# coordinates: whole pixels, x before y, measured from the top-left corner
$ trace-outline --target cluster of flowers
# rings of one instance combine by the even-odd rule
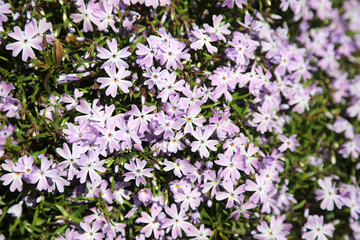
[[[8,118],[14,118],[18,119],[20,117],[19,114],[21,107],[20,101],[16,98],[14,98],[12,93],[11,93],[14,88],[13,84],[8,84],[4,81],[0,81],[0,111],[6,113],[5,116]],[[14,133],[15,129],[14,125],[10,123],[9,123],[5,125],[0,129],[0,157],[4,156],[5,150],[5,144],[8,138]]]
[[[360,29],[358,11],[360,8],[360,2],[351,0],[343,2],[343,7],[345,12],[341,14],[338,9],[333,9],[331,1],[324,0],[317,2],[309,1],[309,3],[296,1],[282,1],[281,7],[284,12],[289,8],[294,12],[294,20],[301,20],[300,29],[301,33],[297,40],[305,46],[308,54],[314,59],[318,59],[317,66],[325,71],[331,79],[333,92],[332,98],[335,103],[346,107],[346,115],[334,117],[331,113],[328,113],[329,122],[336,120],[331,124],[326,125],[329,129],[337,134],[344,132],[345,139],[347,139],[337,151],[346,159],[350,157],[356,160],[359,156],[360,150],[360,137],[359,133],[355,132],[355,128],[346,118],[356,118],[360,120],[359,88],[360,76],[356,75],[351,79],[349,79],[349,74],[346,69],[341,68],[339,61],[342,58],[346,58],[351,62],[357,61],[351,55],[360,48]],[[333,175],[324,179],[319,179],[318,184],[322,188],[316,191],[316,200],[321,201],[320,208],[329,211],[334,211],[334,202],[336,207],[340,209],[344,206],[350,208],[351,216],[349,220],[351,229],[353,230],[353,238],[357,240],[360,236],[359,218],[360,206],[360,191],[359,187],[356,183],[356,179],[352,179],[353,185],[342,183],[340,187],[336,188],[332,181],[338,180],[338,176]],[[314,14],[311,10],[315,11],[316,17],[323,20],[328,19],[330,23],[326,26],[315,29],[309,28]],[[323,158],[334,161],[324,149],[325,154],[322,156],[311,157],[308,162],[315,166],[321,165]],[[303,238],[309,239],[322,238],[316,233],[317,228],[310,228],[305,226],[313,231],[303,235]],[[330,236],[335,227],[327,225],[325,233]],[[323,217],[315,216],[307,222],[323,221]],[[355,32],[353,37],[347,36],[346,31],[351,31]],[[359,164],[355,167],[359,169]]]
[[[39,155],[36,160],[31,156],[22,156],[14,162],[8,159],[0,165],[6,172],[0,179],[12,191],[23,191],[23,184],[34,185],[39,192],[68,194],[67,198],[78,197],[103,199],[109,212],[125,203],[133,207],[123,216],[142,226],[136,238],[174,239],[183,237],[195,239],[209,239],[213,232],[203,221],[203,212],[218,203],[230,212],[230,218],[236,219],[273,215],[258,223],[256,229],[249,229],[255,239],[284,239],[291,233],[292,225],[285,215],[297,201],[295,196],[289,192],[287,180],[279,178],[284,171],[284,152],[293,152],[300,146],[297,135],[284,132],[284,127],[292,121],[289,112],[300,114],[310,110],[312,98],[323,91],[312,80],[312,73],[321,69],[333,77],[334,98],[339,104],[347,99],[354,104],[346,110],[349,117],[360,117],[360,97],[356,90],[360,78],[349,81],[345,72],[340,72],[338,58],[351,56],[359,47],[344,32],[358,29],[354,8],[360,10],[360,5],[351,0],[344,2],[345,14],[332,9],[329,1],[324,0],[317,4],[304,1],[281,1],[281,9],[294,11],[294,21],[302,20],[299,40],[303,48],[289,40],[289,29],[285,26],[274,29],[260,13],[246,14],[243,22],[238,21],[242,30],[232,31],[229,23],[223,23],[224,15],[212,15],[213,24],[194,25],[187,32],[189,44],[161,28],[149,35],[145,30],[142,35],[147,40],[137,44],[134,55],[127,45],[119,50],[117,38],[106,39],[107,47],[96,46],[97,53],[91,60],[102,64],[96,82],[101,84],[98,97],[90,102],[85,99],[85,92],[75,88],[73,96],[64,93],[58,101],[54,95],[44,112],[53,120],[57,101],[69,112],[77,113],[75,119],[66,123],[67,129],[63,130],[67,142],[56,149],[58,156]],[[79,13],[70,14],[75,23],[83,22],[83,32],[95,31],[92,23],[101,31],[119,33],[120,28],[116,26],[119,12],[126,13],[126,8],[138,3],[154,7],[171,4],[169,0],[116,1],[110,0],[86,2],[80,0],[76,2]],[[355,238],[359,238],[360,191],[355,179],[353,184],[342,184],[338,190],[332,182],[336,176],[316,180],[321,188],[315,191],[317,201],[321,201],[320,208],[328,211],[345,206],[350,209],[350,221]],[[100,208],[94,207],[82,223],[72,225],[60,239],[126,239],[126,224],[112,221]],[[44,35],[48,44],[53,43],[52,25],[44,18],[38,21],[30,18],[23,31],[17,26],[9,36],[18,41],[5,46],[16,56],[22,51],[22,61],[37,57],[32,49],[44,50]],[[345,158],[357,158],[360,151],[360,135],[354,132],[354,127],[344,118],[339,118],[327,127],[338,133],[345,132],[346,141],[338,152]],[[324,216],[306,214],[308,220],[303,229],[302,239],[325,239],[333,236],[334,227],[333,223],[324,223]],[[113,98],[141,91],[141,105],[133,104],[121,113],[114,104],[102,104],[102,99],[109,96]],[[9,95],[13,87],[2,82],[3,111],[7,111],[7,117],[17,117],[20,102]],[[248,105],[249,111],[245,111],[243,124],[261,137],[252,136],[244,132],[233,119],[234,104]],[[109,158],[122,156],[130,151],[149,153],[154,162],[138,157],[131,158],[116,166],[109,164]],[[218,53],[221,60],[211,72],[204,68],[197,58],[206,51],[211,55]],[[20,219],[23,202],[30,208],[41,200],[24,198],[9,211]],[[315,12],[319,19],[331,19],[329,26],[316,30],[308,28]],[[122,26],[129,31],[133,30],[133,24],[138,14],[131,12],[122,21]],[[221,7],[242,8],[247,2],[243,0],[226,0]],[[184,78],[183,69],[197,73],[195,81]],[[0,11],[10,14],[8,5],[4,4]],[[164,172],[168,173],[165,184],[160,184]],[[271,142],[271,151],[262,147]],[[246,97],[238,97],[242,91]],[[89,63],[88,69],[96,68]],[[141,77],[134,73],[144,72]],[[149,103],[150,96],[156,99]],[[132,57],[137,59],[130,63]]]

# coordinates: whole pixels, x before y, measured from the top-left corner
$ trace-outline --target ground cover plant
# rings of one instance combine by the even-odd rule
[[[360,239],[360,190],[359,186],[360,120],[360,2],[356,0],[278,0],[60,0],[0,0],[0,157],[0,239],[265,239],[270,240],[293,239]]]

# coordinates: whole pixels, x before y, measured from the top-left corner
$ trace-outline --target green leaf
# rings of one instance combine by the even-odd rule
[[[63,215],[68,217],[69,216],[70,216],[68,212],[61,206],[57,204],[55,204],[55,207],[59,209],[59,210]]]
[[[296,210],[303,207],[306,203],[308,201],[304,200],[302,201],[293,208],[293,210]]]

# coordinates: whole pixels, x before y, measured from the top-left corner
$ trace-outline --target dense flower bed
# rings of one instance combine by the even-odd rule
[[[283,0],[279,1],[257,0],[92,0],[0,1],[0,108],[2,124],[0,131],[1,179],[0,208],[0,239],[294,239],[360,239],[360,190],[359,185],[360,121],[360,3],[356,0]]]

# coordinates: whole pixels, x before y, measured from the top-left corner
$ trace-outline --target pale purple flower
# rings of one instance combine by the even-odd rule
[[[204,30],[198,29],[193,31],[192,30],[192,35],[194,35],[195,39],[191,44],[190,47],[195,50],[202,50],[204,45],[205,45],[209,53],[212,54],[217,51],[217,48],[210,44],[215,41],[215,39],[206,34],[204,34]]]
[[[330,177],[326,177],[326,178],[318,180],[318,183],[322,189],[319,189],[315,190],[316,198],[317,201],[323,200],[322,201],[320,205],[321,209],[325,209],[329,211],[333,211],[334,209],[334,203],[340,210],[344,204],[341,196],[337,194],[337,190],[335,187],[335,182],[333,185]]]
[[[23,209],[22,204],[23,206],[23,201],[22,199],[19,203],[15,204],[8,209],[7,212],[9,214],[18,219],[20,219],[20,218],[22,214]]]
[[[79,235],[80,238],[82,239],[93,240],[97,240],[104,239],[105,236],[104,233],[98,231],[102,229],[102,222],[100,221],[95,221],[91,223],[87,222],[82,222],[81,221],[80,226],[84,232],[84,233]]]
[[[251,201],[256,205],[259,201],[264,202],[268,199],[268,193],[273,189],[273,185],[271,181],[267,181],[266,177],[262,175],[255,174],[256,183],[249,179],[246,180],[245,189],[246,191],[250,191],[254,192],[252,196],[248,200]]]
[[[83,183],[87,180],[87,176],[89,175],[91,182],[100,182],[101,180],[101,176],[96,172],[100,172],[102,173],[106,171],[105,167],[103,165],[105,164],[105,160],[99,160],[99,152],[97,151],[90,151],[86,154],[88,155],[82,154],[79,160],[78,161],[78,166],[80,167],[80,171],[77,175],[77,178],[80,178],[80,182]]]
[[[78,98],[82,97],[84,94],[83,92],[76,88],[74,91],[74,98],[73,98],[65,93],[62,95],[59,101],[59,103],[66,103],[66,110],[69,111],[77,107],[78,103],[79,103]]]
[[[189,160],[185,159],[184,160],[178,159],[176,159],[175,162],[171,162],[167,160],[166,159],[163,163],[164,167],[164,171],[169,171],[174,170],[174,175],[180,178],[184,175],[190,174],[189,173],[190,171],[193,166],[189,163]]]
[[[231,9],[234,7],[234,3],[236,3],[237,7],[241,9],[244,7],[242,5],[244,4],[245,5],[247,4],[247,0],[225,0],[223,4],[222,3],[222,7],[226,7],[225,6]]]
[[[190,58],[190,54],[187,53],[188,49],[184,50],[186,46],[186,44],[178,41],[174,39],[170,39],[169,41],[168,39],[168,44],[163,44],[159,46],[160,50],[161,50],[156,56],[156,57],[160,62],[161,65],[165,65],[167,69],[173,68],[175,70],[178,68],[183,69],[182,60],[182,59],[187,60]]]
[[[143,223],[148,224],[142,228],[140,232],[144,234],[146,238],[149,238],[152,234],[152,232],[157,240],[160,236],[164,235],[164,231],[160,227],[160,220],[162,220],[165,216],[165,215],[162,211],[162,207],[154,207],[154,205],[151,209],[151,217],[148,213],[144,212],[141,212],[141,217],[137,218],[136,221],[138,223]]]
[[[109,25],[110,25],[113,31],[117,33],[119,29],[115,27],[116,19],[117,16],[113,14],[114,9],[112,4],[108,4],[111,2],[100,2],[101,9],[100,7],[96,9],[93,13],[94,18],[94,22],[97,26],[100,31],[107,31]]]
[[[232,208],[234,204],[234,202],[236,202],[240,204],[240,196],[245,192],[244,189],[244,185],[242,185],[238,187],[234,190],[234,186],[232,182],[231,183],[229,179],[227,184],[225,179],[222,185],[226,191],[227,192],[217,192],[215,198],[216,196],[216,200],[220,201],[226,199],[227,199],[226,209],[227,208]]]
[[[98,46],[97,49],[98,53],[99,52],[96,56],[102,59],[109,59],[100,67],[103,68],[110,67],[115,69],[115,65],[118,69],[124,68],[128,68],[130,66],[122,59],[128,57],[132,54],[131,53],[127,51],[130,47],[126,47],[118,51],[117,45],[118,45],[117,41],[114,37],[111,41],[107,40],[107,44],[110,50],[108,50],[102,47]]]
[[[220,177],[221,177],[230,182],[234,182],[239,179],[241,175],[239,170],[243,170],[243,165],[245,156],[238,153],[234,155],[219,154],[218,158],[220,159],[214,162],[218,165],[225,167],[221,172],[221,174],[219,171]]]
[[[283,135],[279,136],[279,140],[281,140],[283,142],[281,146],[278,148],[280,152],[283,152],[287,150],[288,149],[290,149],[291,152],[293,152],[295,151],[297,146],[300,146],[299,142],[296,140],[297,134],[295,134],[287,138],[287,137]]]
[[[3,184],[3,185],[7,185],[11,184],[10,187],[10,191],[13,192],[17,189],[20,193],[22,190],[23,184],[22,179],[23,173],[19,172],[16,172],[12,169],[16,166],[15,165],[12,160],[5,160],[5,163],[2,163],[1,166],[5,171],[10,172],[1,176],[0,180],[4,181]]]
[[[90,2],[86,4],[85,4],[84,0],[77,0],[76,3],[78,10],[82,13],[77,13],[71,14],[71,17],[74,21],[76,23],[83,21],[83,30],[84,32],[93,31],[93,27],[91,23],[91,22],[96,23],[96,19],[94,15],[95,11],[95,10],[99,9],[99,3],[95,3],[95,0],[90,0]]]
[[[204,24],[204,27],[207,33],[208,33],[212,36],[216,37],[216,39],[221,40],[226,43],[226,39],[224,35],[228,35],[232,32],[228,29],[230,27],[230,23],[227,23],[221,26],[221,22],[223,18],[222,14],[218,16],[214,15],[212,17],[214,26],[212,27],[207,24]]]
[[[197,188],[192,189],[190,183],[189,185],[185,185],[182,189],[182,191],[174,195],[175,202],[180,203],[181,203],[181,208],[185,210],[186,213],[189,209],[189,206],[194,210],[200,205],[201,201],[200,197],[201,195]]]
[[[26,62],[28,58],[34,59],[35,58],[35,54],[32,48],[39,50],[43,49],[41,47],[42,40],[41,38],[37,38],[35,37],[37,33],[37,29],[29,25],[25,25],[25,30],[24,32],[17,26],[14,27],[14,32],[8,34],[12,38],[19,41],[17,42],[6,45],[6,49],[8,50],[12,50],[13,51],[12,56],[15,57],[22,51],[22,60]]]
[[[124,141],[124,143],[121,147],[125,148],[124,146],[131,148],[132,146],[132,141],[136,142],[134,143],[140,146],[141,145],[141,141],[138,135],[138,130],[137,132],[138,126],[138,121],[133,119],[133,116],[129,116],[131,117],[126,121],[122,115],[118,118],[117,125],[120,129],[119,133],[117,136],[119,139]]]
[[[164,219],[161,226],[164,229],[171,227],[172,228],[171,233],[172,238],[174,239],[178,237],[182,238],[182,231],[180,230],[184,230],[186,234],[187,233],[192,231],[195,227],[190,223],[186,221],[188,217],[185,214],[185,210],[181,208],[180,212],[178,212],[176,204],[172,204],[171,207],[165,207],[165,211],[171,218],[172,219],[166,218]]]
[[[125,163],[124,168],[130,172],[125,173],[123,176],[125,177],[124,180],[124,181],[128,182],[131,180],[135,179],[136,185],[137,186],[141,185],[139,184],[141,183],[145,185],[146,185],[146,181],[144,177],[148,177],[149,178],[153,177],[153,174],[150,172],[154,170],[150,168],[145,168],[145,167],[147,163],[144,159],[144,161],[140,161],[137,157],[136,160],[130,160],[130,163]]]
[[[72,144],[72,150],[71,152],[69,146],[65,143],[63,143],[63,148],[57,148],[56,151],[61,157],[65,159],[65,161],[63,161],[58,165],[58,169],[62,169],[69,168],[67,176],[69,180],[72,180],[74,176],[76,176],[78,172],[76,163],[80,158],[81,154],[85,153],[86,149],[78,145],[74,144]]]
[[[272,130],[275,126],[276,123],[275,122],[273,119],[275,118],[275,114],[272,112],[271,108],[267,107],[267,105],[262,105],[264,106],[258,107],[258,110],[260,113],[257,112],[253,113],[254,119],[251,121],[257,124],[257,131],[259,131],[263,134],[267,131],[272,131]]]
[[[186,235],[189,237],[193,237],[189,239],[191,240],[208,240],[210,236],[211,236],[213,231],[208,228],[205,228],[204,224],[201,224],[199,229],[195,228],[190,232]]]
[[[145,105],[142,105],[142,109],[141,112],[137,106],[133,104],[131,107],[131,110],[128,111],[127,114],[138,118],[135,119],[135,121],[139,122],[135,125],[139,125],[139,129],[138,129],[140,133],[144,133],[145,131],[149,131],[149,127],[148,126],[149,122],[154,116],[154,114],[150,114],[150,112],[153,112],[156,108],[156,106],[151,106],[149,107]]]
[[[324,224],[323,220],[325,220],[323,216],[314,215],[310,215],[306,224],[305,223],[305,228],[309,231],[302,234],[302,239],[310,240],[314,240],[316,239],[321,240],[325,240],[327,239],[326,235],[332,238],[333,236],[333,232],[335,229],[333,225],[334,224]]]
[[[210,126],[206,126],[203,131],[200,127],[197,127],[195,131],[192,133],[194,137],[198,141],[193,141],[191,144],[191,150],[192,152],[199,151],[200,157],[203,158],[203,157],[208,158],[210,154],[208,150],[208,148],[213,151],[217,150],[215,146],[219,143],[217,140],[209,140],[209,137],[213,134],[213,130]]]
[[[276,216],[272,216],[270,220],[270,227],[265,221],[261,221],[261,222],[257,227],[258,233],[254,235],[254,238],[262,240],[286,240],[287,238],[286,236],[290,234],[291,225],[289,224],[284,224],[283,222],[285,219],[285,215],[284,217],[280,216],[276,218],[274,217]]]
[[[132,82],[124,79],[130,75],[131,75],[131,72],[127,70],[122,66],[120,66],[118,71],[116,73],[116,68],[114,67],[105,67],[105,70],[109,77],[101,77],[97,79],[97,82],[101,83],[100,88],[101,89],[107,87],[106,92],[105,92],[107,96],[111,95],[113,98],[117,95],[118,89],[119,88],[125,93],[129,93],[129,88],[133,86]]]
[[[115,200],[121,204],[125,203],[124,202],[124,198],[126,200],[129,200],[130,199],[131,191],[124,189],[125,187],[130,186],[130,183],[124,182],[120,182],[115,185],[113,194],[114,200]]]
[[[164,89],[157,95],[157,98],[161,98],[162,103],[163,102],[166,102],[169,97],[170,96],[176,93],[176,91],[179,92],[181,92],[184,88],[183,84],[184,86],[185,81],[183,80],[176,81],[177,75],[178,74],[174,71],[166,77],[166,85]]]
[[[39,191],[46,190],[50,187],[49,181],[58,177],[58,170],[51,167],[53,163],[52,160],[48,160],[43,154],[42,158],[40,154],[39,158],[41,159],[41,164],[40,169],[36,169],[29,177],[30,180],[32,184],[36,184],[37,182],[37,188]]]

